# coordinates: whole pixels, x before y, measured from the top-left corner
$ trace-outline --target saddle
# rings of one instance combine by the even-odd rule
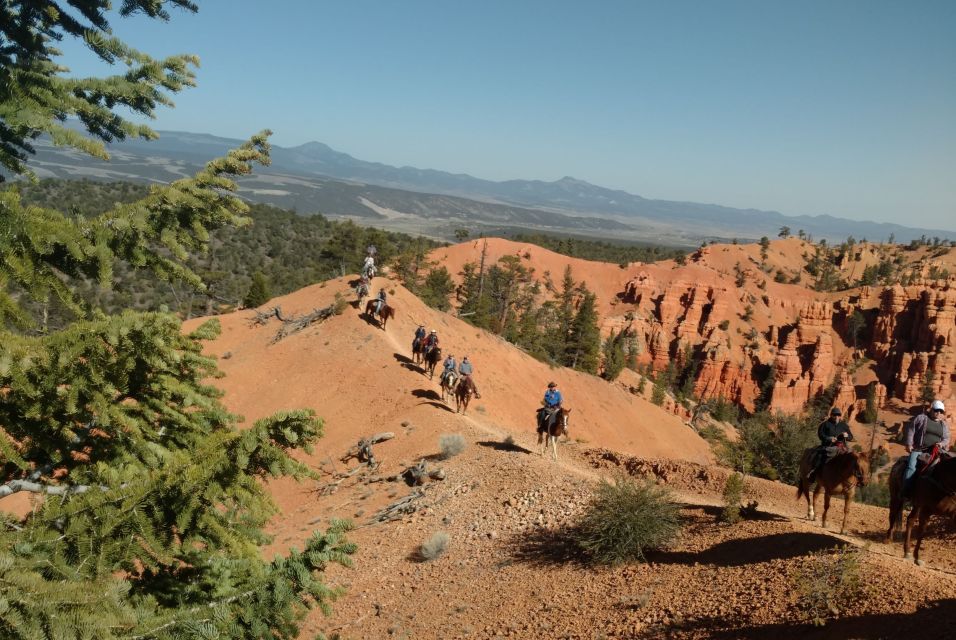
[[[916,477],[924,476],[928,476],[941,460],[952,458],[955,454],[943,450],[937,445],[933,445],[930,449],[921,453],[917,459],[917,464]]]
[[[551,421],[553,421],[554,417],[559,410],[557,407],[542,407],[538,409],[538,425],[537,430],[540,434],[546,431]]]

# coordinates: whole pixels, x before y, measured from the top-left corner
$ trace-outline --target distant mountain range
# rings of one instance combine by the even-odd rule
[[[619,190],[612,190],[569,177],[552,182],[521,180],[497,182],[435,170],[400,167],[360,160],[315,141],[292,147],[272,147],[272,164],[241,180],[241,193],[250,200],[270,203],[306,214],[317,212],[333,217],[356,217],[374,225],[448,238],[455,228],[464,227],[473,232],[519,228],[580,234],[606,238],[691,245],[706,239],[756,239],[764,235],[774,237],[783,225],[824,239],[839,240],[849,236],[879,240],[892,236],[903,242],[922,236],[956,239],[956,232],[906,227],[894,224],[857,221],[830,216],[787,216],[778,212],[733,208],[710,204],[648,199]],[[56,147],[44,140],[37,141],[38,154],[31,164],[40,176],[105,180],[168,181],[190,174],[205,162],[239,145],[243,141],[202,134],[166,131],[155,141],[130,140],[111,144],[112,162],[97,161],[75,151]]]

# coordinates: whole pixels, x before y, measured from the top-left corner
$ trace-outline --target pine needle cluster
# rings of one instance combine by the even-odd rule
[[[49,208],[23,205],[15,188],[0,191],[0,497],[24,491],[34,494],[33,508],[23,519],[0,513],[0,637],[27,640],[43,638],[296,638],[302,616],[311,608],[326,609],[340,591],[323,583],[322,572],[330,563],[348,565],[356,547],[344,537],[351,524],[333,521],[326,532],[315,532],[300,549],[264,562],[260,547],[269,540],[262,528],[277,510],[261,481],[281,476],[312,478],[315,472],[289,454],[295,449],[307,451],[322,434],[322,421],[310,410],[282,411],[243,430],[220,402],[220,392],[207,382],[219,375],[214,359],[203,355],[203,342],[218,335],[214,320],[185,335],[178,319],[168,314],[135,312],[108,315],[74,294],[79,281],[109,288],[117,261],[198,288],[205,286],[187,264],[189,254],[206,250],[213,229],[248,224],[247,208],[236,194],[235,179],[270,161],[265,132],[189,178],[151,188],[148,196],[85,219]],[[112,37],[106,16],[107,0],[24,0],[0,6],[0,141],[0,166],[24,174],[31,140],[41,134],[96,155],[106,154],[99,140],[152,133],[117,117],[111,110],[120,104],[146,115],[169,100],[166,94],[192,84],[192,56],[153,60]],[[105,62],[126,64],[128,73],[105,79],[73,80],[62,76],[51,41],[64,36],[81,37]],[[48,333],[25,308],[27,300],[54,300],[72,310],[78,320],[62,330]],[[165,5],[196,9],[188,0],[124,0],[119,11],[166,19]],[[62,125],[63,118],[76,115],[94,140]]]

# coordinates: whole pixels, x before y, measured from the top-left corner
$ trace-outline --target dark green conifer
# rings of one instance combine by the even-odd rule
[[[202,341],[215,337],[219,324],[211,320],[187,336],[171,314],[131,312],[108,316],[76,295],[75,284],[83,280],[108,288],[118,261],[197,289],[205,285],[187,263],[190,253],[206,250],[211,230],[248,223],[247,208],[236,195],[235,179],[269,158],[264,134],[204,167],[195,177],[152,188],[148,196],[88,218],[66,215],[51,208],[24,206],[16,189],[0,191],[0,454],[0,497],[24,491],[37,495],[35,507],[21,521],[0,515],[0,637],[13,639],[68,638],[294,638],[308,608],[326,609],[338,592],[322,583],[321,572],[330,563],[347,564],[356,547],[342,538],[350,525],[332,522],[326,533],[314,532],[301,549],[264,562],[260,547],[269,540],[262,528],[277,509],[260,481],[278,476],[315,477],[315,472],[289,455],[292,449],[308,450],[322,432],[322,422],[310,411],[282,411],[241,431],[219,400],[221,393],[206,381],[219,375],[214,360],[202,354]],[[0,164],[16,173],[28,173],[29,141],[42,134],[95,155],[106,155],[98,140],[152,133],[117,117],[111,109],[122,104],[144,115],[169,100],[165,93],[192,84],[191,55],[153,61],[110,35],[107,0],[24,0],[0,6]],[[61,76],[52,42],[62,35],[80,37],[107,62],[123,62],[131,69],[119,76],[76,81]],[[35,325],[26,305],[30,300],[63,305],[81,319],[64,329],[43,335],[23,335],[10,327]],[[123,0],[120,11],[166,19],[165,6],[196,7],[186,0]],[[62,118],[76,115],[94,139],[62,126]]]

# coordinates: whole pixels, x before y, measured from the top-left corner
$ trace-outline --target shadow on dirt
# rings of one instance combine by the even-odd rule
[[[408,357],[402,354],[395,352],[393,355],[394,359],[399,362],[401,366],[407,369],[421,373],[425,373],[425,370],[421,366],[416,364]]]
[[[685,632],[688,637],[703,637],[722,640],[833,640],[851,638],[862,640],[872,640],[896,638],[910,638],[941,639],[954,637],[953,621],[956,616],[956,599],[945,599],[932,602],[913,613],[896,613],[874,614],[842,618],[830,621],[823,627],[817,627],[807,624],[789,624],[728,628],[728,619],[724,617],[699,619],[675,625],[674,637],[681,637]]]
[[[503,452],[508,452],[528,454],[532,454],[533,452],[515,443],[500,442],[492,441],[479,441],[475,443],[480,446],[491,448],[496,451]]]
[[[840,539],[825,534],[805,533],[787,533],[770,535],[754,538],[728,540],[696,553],[677,551],[649,551],[646,555],[648,561],[656,564],[709,565],[724,567],[743,566],[803,556],[811,552],[835,547],[843,543]],[[578,536],[576,528],[571,527],[560,530],[539,529],[516,538],[513,545],[515,561],[541,566],[561,564],[588,564],[588,558],[575,541]]]
[[[439,393],[434,390],[430,389],[415,389],[410,392],[415,397],[421,399],[437,401],[441,401],[441,397]]]
[[[725,567],[743,566],[804,556],[809,553],[839,546],[845,544],[838,538],[827,534],[794,532],[768,535],[754,538],[731,539],[717,544],[698,553],[662,551],[647,554],[651,562],[666,564],[683,564],[687,565],[704,564]]]

